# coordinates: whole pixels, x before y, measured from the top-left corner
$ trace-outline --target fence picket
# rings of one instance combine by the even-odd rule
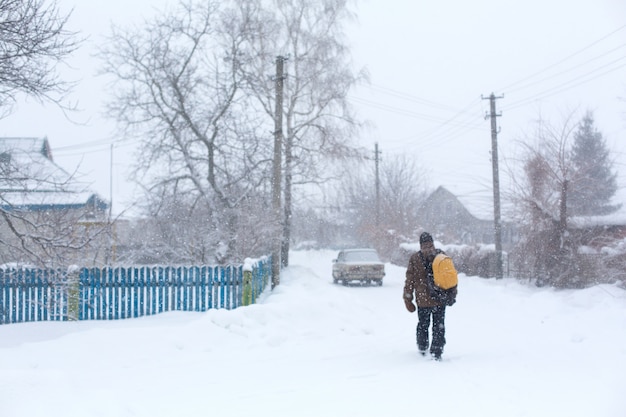
[[[207,298],[206,300],[207,295],[206,291],[207,283],[207,278],[208,270],[206,266],[202,266],[199,271],[200,273],[200,292],[199,290],[200,296],[199,295],[200,302],[200,306],[199,304],[200,311],[206,311],[207,307]]]
[[[189,311],[200,311],[198,305],[199,307],[199,280],[198,267],[189,267],[189,274],[191,286],[190,289],[190,298]]]
[[[182,306],[184,290],[183,275],[184,269],[180,267],[176,268],[175,278],[176,298],[175,309],[178,311],[182,310]]]
[[[119,301],[120,307],[120,318],[124,319],[129,317],[128,298],[130,291],[126,284],[126,268],[118,268],[119,272],[120,282],[120,297]]]
[[[230,280],[231,274],[231,269],[232,268],[228,267],[223,269],[223,277],[222,284],[224,288],[223,301],[223,308],[228,309],[230,308],[231,290],[231,284]]]
[[[168,283],[169,271],[169,267],[164,267],[159,270],[159,291],[162,293],[159,297],[159,313],[169,311],[169,290]]]
[[[43,311],[42,302],[42,290],[43,284],[41,279],[41,275],[42,271],[40,270],[36,270],[33,278],[34,284],[34,296],[37,302],[34,304],[35,312],[33,316],[33,321],[40,321],[42,318],[42,309]]]
[[[85,269],[83,268],[78,272],[79,286],[79,315],[78,320],[85,320],[87,317],[89,294],[89,286],[85,284]]]
[[[21,276],[21,271],[17,271],[14,284],[11,287],[11,313],[12,321],[15,322],[17,321],[17,289],[20,284]]]
[[[151,274],[149,283],[151,296],[151,306],[150,315],[157,314],[157,284],[158,268],[154,268],[150,270]]]
[[[20,270],[20,279],[18,284],[18,288],[16,288],[16,298],[17,302],[16,307],[18,317],[20,322],[23,322],[25,319],[24,311],[27,303],[26,294],[27,284],[26,280],[28,272],[28,270]]]
[[[207,281],[208,279],[207,286],[207,297],[208,295],[207,304],[208,304],[207,308],[210,309],[214,308],[213,303],[214,297],[213,299],[214,279],[214,268],[212,267],[207,267]]]
[[[2,317],[2,324],[10,322],[8,315],[9,303],[8,297],[10,293],[9,287],[10,281],[9,274],[2,270],[2,284],[3,296],[0,300],[1,305],[0,305]]]
[[[93,290],[93,299],[95,314],[95,319],[104,319],[104,305],[105,295],[103,283],[104,275],[103,270],[99,269],[96,269],[95,282],[95,286]]]
[[[119,280],[119,269],[114,267],[111,282],[111,294],[112,298],[111,307],[111,319],[115,319],[115,320],[119,319],[119,298],[120,293],[119,290],[120,288],[118,280]]]
[[[146,268],[133,268],[134,275],[135,291],[133,299],[134,310],[133,313],[133,317],[136,318],[143,315],[143,289],[144,275]]]

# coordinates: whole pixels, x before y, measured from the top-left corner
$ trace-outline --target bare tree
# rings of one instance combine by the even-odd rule
[[[62,62],[77,49],[81,41],[74,32],[70,32],[65,28],[70,14],[61,14],[56,1],[32,0],[0,0],[0,105],[6,113],[16,100],[18,94],[22,93],[43,101],[51,101],[59,105],[73,84],[63,80],[57,71],[57,65]]]
[[[35,265],[41,267],[65,267],[70,264],[91,265],[101,265],[109,255],[108,234],[108,229],[105,222],[91,222],[85,219],[85,211],[66,210],[30,211],[10,208],[6,206],[0,210],[0,227],[3,231],[0,241],[2,248],[0,252],[0,263],[10,263],[15,262]]]
[[[124,245],[119,252],[119,261],[129,263],[152,264],[160,264],[168,262],[180,264],[184,263],[203,264],[226,263],[233,260],[231,250],[236,254],[249,257],[259,257],[269,253],[268,238],[269,232],[265,229],[270,208],[268,199],[261,193],[250,194],[240,203],[239,212],[243,214],[236,219],[232,228],[234,247],[229,249],[228,241],[224,241],[220,225],[213,222],[220,221],[208,211],[208,206],[197,204],[193,195],[176,194],[164,186],[161,193],[152,193],[146,196],[144,211],[147,217],[131,221],[123,239]]]
[[[215,242],[227,241],[231,250],[236,247],[237,225],[250,216],[241,212],[248,201],[260,202],[257,192],[268,188],[274,113],[275,87],[269,78],[276,54],[288,54],[288,73],[285,83],[285,109],[286,139],[284,143],[284,220],[278,227],[284,227],[283,257],[286,264],[292,213],[292,189],[295,184],[318,181],[324,176],[325,159],[330,155],[342,158],[352,150],[347,141],[357,124],[348,106],[345,94],[357,79],[351,72],[347,60],[347,50],[342,42],[342,21],[348,14],[345,1],[334,0],[321,3],[309,0],[283,1],[242,0],[219,2],[182,2],[176,10],[161,15],[138,30],[115,30],[101,54],[105,62],[104,72],[114,76],[117,95],[111,102],[110,111],[124,129],[124,134],[137,136],[142,145],[137,168],[138,177],[149,179],[149,193],[166,186],[176,194],[186,193],[195,197],[193,204],[204,204],[212,221],[223,232]]]
[[[95,211],[84,206],[85,201],[79,201],[83,187],[78,187],[75,176],[67,174],[53,164],[46,141],[43,154],[36,160],[25,160],[18,150],[7,146],[3,139],[0,154],[0,229],[0,257],[3,262],[25,262],[42,266],[66,265],[70,262],[87,263],[90,253],[93,262],[101,262],[110,246],[105,244],[108,225],[93,215],[106,204],[94,198],[94,203],[99,206]],[[63,101],[75,83],[63,79],[57,69],[83,42],[76,33],[65,29],[71,13],[61,14],[57,1],[33,0],[0,0],[0,114],[9,114],[20,95],[25,95],[43,102],[51,102],[65,110],[74,108]],[[37,172],[42,167],[56,167],[54,172]],[[59,203],[73,202],[67,208]]]
[[[259,101],[268,117],[274,118],[274,97],[273,84],[268,81],[266,74],[276,55],[280,55],[286,58],[287,75],[284,81],[284,110],[283,119],[286,126],[283,148],[284,196],[283,238],[281,259],[284,266],[288,265],[288,257],[294,201],[293,187],[305,184],[324,181],[328,173],[326,161],[361,154],[350,142],[360,125],[347,100],[348,91],[363,77],[363,73],[355,74],[350,65],[348,48],[345,41],[344,24],[353,17],[348,8],[346,0],[276,0],[265,2],[258,0],[245,2],[263,16],[263,33],[271,33],[270,36],[256,36],[251,39],[248,55],[255,58],[247,67],[248,88]]]
[[[226,2],[205,2],[181,2],[175,10],[161,14],[137,30],[114,28],[109,44],[102,49],[101,56],[105,62],[103,72],[114,76],[116,96],[110,101],[110,114],[117,119],[125,134],[135,136],[141,145],[135,170],[138,178],[146,179],[149,193],[163,193],[175,199],[179,196],[189,207],[202,206],[206,222],[215,229],[213,245],[216,249],[223,241],[228,249],[224,259],[235,256],[237,223],[242,217],[239,212],[252,193],[262,188],[269,178],[269,150],[268,132],[261,129],[263,122],[249,104],[249,100],[242,90],[242,66],[246,63],[242,47],[255,30],[256,19],[251,10]]]
[[[373,167],[354,167],[345,173],[342,185],[342,194],[345,199],[340,205],[351,208],[353,212],[352,220],[361,244],[367,244],[375,247],[385,256],[391,256],[393,250],[397,248],[399,243],[409,241],[417,236],[420,229],[418,208],[427,196],[428,187],[427,176],[420,168],[416,160],[406,155],[396,155],[387,157],[381,162],[379,171],[380,179],[378,202],[375,187],[375,179]],[[377,212],[377,206],[380,206],[380,223],[376,225]]]
[[[522,145],[525,150],[521,162],[522,172],[512,173],[513,189],[510,197],[522,228],[522,239],[515,251],[514,262],[519,270],[537,279],[537,285],[572,286],[581,285],[593,277],[587,276],[590,269],[589,262],[579,255],[580,237],[569,224],[573,213],[569,206],[572,189],[587,179],[587,174],[579,169],[581,165],[574,157],[576,153],[572,151],[572,142],[579,126],[574,120],[575,113],[571,112],[558,127],[540,119],[534,139],[527,138]]]

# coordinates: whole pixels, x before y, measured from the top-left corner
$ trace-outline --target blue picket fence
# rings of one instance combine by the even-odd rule
[[[111,320],[132,318],[172,311],[205,311],[209,309],[233,309],[243,305],[252,304],[271,280],[271,259],[265,258],[254,263],[250,271],[244,271],[243,265],[217,266],[147,266],[84,268],[70,272],[61,270],[23,269],[0,270],[0,324],[40,321],[91,320]]]

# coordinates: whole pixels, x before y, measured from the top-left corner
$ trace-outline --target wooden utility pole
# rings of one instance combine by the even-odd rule
[[[112,216],[113,194],[113,183],[112,185],[113,177],[112,173],[113,169],[113,153],[114,145],[115,144],[111,143],[110,148],[110,182],[109,186],[110,197],[108,217],[108,228],[109,236],[111,251],[111,255],[110,260],[113,264],[116,260],[116,242],[117,236],[113,232],[113,220]]]
[[[379,156],[380,152],[378,148],[378,143],[375,143],[375,181],[376,203],[376,216],[375,220],[377,229],[380,225],[380,190],[379,167]]]
[[[274,289],[280,282],[281,253],[282,235],[283,231],[282,224],[281,199],[282,185],[282,154],[283,132],[282,128],[283,102],[283,75],[284,57],[278,56],[276,59],[276,71],[275,84],[276,92],[275,113],[274,148],[273,167],[272,188],[273,198],[272,198],[274,218],[274,236],[272,256],[272,277],[271,288]]]
[[[496,99],[503,98],[503,96],[496,97],[493,92],[488,98],[490,101],[490,114],[485,117],[491,119],[492,160],[493,182],[494,214],[494,231],[495,239],[496,261],[496,279],[500,279],[503,277],[502,258],[502,241],[500,197],[499,182],[499,169],[498,162],[497,139],[498,132],[496,120],[501,114],[496,114]]]

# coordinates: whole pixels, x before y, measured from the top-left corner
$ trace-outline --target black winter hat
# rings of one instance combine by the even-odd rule
[[[420,236],[419,240],[420,244],[422,244],[428,242],[433,242],[433,238],[432,235],[427,232],[423,232]]]

